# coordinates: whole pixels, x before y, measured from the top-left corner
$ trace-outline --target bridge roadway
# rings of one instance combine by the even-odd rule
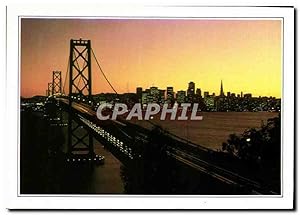
[[[79,123],[83,124],[93,135],[96,139],[108,148],[122,163],[126,164],[142,158],[142,151],[137,150],[141,147],[134,147],[134,144],[142,144],[148,142],[148,135],[150,131],[147,129],[129,122],[121,119],[101,121],[96,117],[96,112],[88,105],[82,103],[72,102],[72,106],[78,117]],[[210,154],[213,152],[207,148],[183,141],[180,137],[166,133],[164,134],[173,140],[171,144],[167,148],[167,154],[178,161],[192,168],[202,172],[228,185],[239,187],[246,187],[253,194],[264,194],[271,195],[278,194],[264,187],[256,181],[240,175],[232,170],[232,168],[224,168],[219,162],[215,162]],[[62,98],[55,98],[67,107],[69,103],[68,99]]]

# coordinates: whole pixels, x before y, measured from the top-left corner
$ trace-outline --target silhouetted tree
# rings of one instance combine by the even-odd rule
[[[228,140],[222,144],[222,150],[226,152],[241,159],[249,162],[255,164],[276,164],[280,163],[280,139],[281,135],[280,128],[280,116],[268,120],[266,125],[262,125],[258,130],[253,128],[246,130],[243,134],[239,136],[235,134],[230,134]]]

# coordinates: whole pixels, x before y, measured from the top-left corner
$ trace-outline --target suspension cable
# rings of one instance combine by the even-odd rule
[[[118,93],[112,85],[106,76],[101,67],[99,62],[98,61],[94,52],[92,48],[91,47],[92,53],[93,55],[100,70],[100,71],[104,77],[105,79],[108,83],[114,92],[118,95],[119,95]],[[159,126],[155,123],[150,121],[151,120],[145,120],[153,126]]]
[[[90,49],[92,50],[92,53],[100,70],[105,79],[108,83],[114,92],[118,95],[118,93],[108,79],[102,69],[97,59],[93,50],[94,49]]]
[[[63,86],[63,94],[65,94],[65,89],[67,78],[69,73],[70,59],[69,57],[68,59],[67,72],[65,78]]]

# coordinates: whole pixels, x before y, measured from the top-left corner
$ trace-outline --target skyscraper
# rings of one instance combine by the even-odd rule
[[[222,97],[224,97],[223,84],[221,79],[220,95]]]
[[[250,93],[246,93],[245,95],[244,93],[244,98],[252,98],[252,94]]]
[[[177,102],[180,103],[184,103],[185,101],[185,93],[186,95],[185,91],[177,91]]]
[[[167,92],[166,99],[167,97],[167,102],[170,103],[174,100],[174,94],[173,87],[167,87]]]
[[[157,103],[159,100],[160,95],[159,97],[159,91],[158,87],[156,87],[152,86],[151,88],[150,86],[150,94],[152,98],[151,102],[153,102]]]
[[[195,94],[195,83],[193,82],[189,82],[187,92],[187,98],[189,102],[192,102]]]
[[[204,98],[208,97],[209,96],[209,92],[207,91],[205,91],[204,94]]]
[[[143,93],[142,87],[137,87],[136,90],[136,92],[139,102],[141,102],[142,96],[142,91]]]
[[[145,91],[143,92],[142,93],[141,103],[143,104],[147,104],[148,102],[148,100],[149,92]]]
[[[160,103],[164,103],[165,101],[165,92],[166,90],[159,89],[159,95],[158,102]]]
[[[208,96],[204,98],[204,103],[206,106],[207,110],[213,110],[215,107],[215,102],[213,97],[212,96]]]
[[[200,88],[197,88],[196,93],[197,96],[202,97],[202,93]]]

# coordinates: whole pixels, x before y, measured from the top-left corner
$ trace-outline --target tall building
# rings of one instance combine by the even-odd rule
[[[145,91],[146,92],[142,92],[142,96],[141,103],[143,104],[147,104],[148,102],[148,100],[149,92]]]
[[[166,94],[166,99],[168,103],[172,103],[174,99],[174,94],[173,87],[167,87],[167,93],[166,91],[167,96]]]
[[[196,93],[197,96],[202,97],[201,89],[199,88],[197,88]]]
[[[224,97],[223,84],[221,79],[220,95],[222,97]]]
[[[165,90],[159,89],[159,101],[157,102],[161,103],[164,103],[165,101]]]
[[[178,104],[179,103],[184,103],[185,102],[186,92],[184,91],[177,91],[177,95],[176,96]]]
[[[150,88],[150,94],[152,99],[150,99],[150,102],[155,102],[155,103],[159,102],[160,98],[159,91],[158,87],[153,87],[155,86],[151,87]]]
[[[204,94],[204,98],[208,97],[209,96],[209,92],[207,91],[205,91]]]
[[[208,96],[204,98],[204,103],[206,106],[207,110],[214,110],[215,106],[214,98],[212,96]]]
[[[142,87],[137,87],[136,90],[136,94],[138,98],[139,102],[141,102],[142,96],[142,91],[143,93]]]
[[[150,94],[155,95],[157,95],[159,91],[158,88],[159,87],[155,87],[153,86],[151,87],[150,88]]]
[[[252,98],[252,94],[250,93],[246,93],[248,94],[244,94],[244,98]]]
[[[193,82],[189,82],[187,92],[187,98],[189,102],[192,102],[195,94],[195,83]]]

